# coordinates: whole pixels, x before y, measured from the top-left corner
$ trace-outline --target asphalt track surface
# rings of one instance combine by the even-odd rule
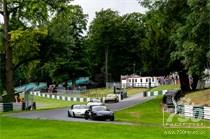
[[[83,118],[69,118],[67,114],[67,112],[68,108],[59,108],[57,109],[45,110],[35,111],[31,111],[16,113],[12,113],[5,115],[7,116],[19,118],[33,119],[37,119],[54,120],[70,121],[81,122],[91,122],[104,123],[123,124],[130,124],[132,123],[122,122],[118,122],[104,121],[100,121],[86,120]],[[143,93],[139,93],[139,94],[134,95],[123,100],[117,103],[111,103],[107,104],[106,102],[106,105],[109,109],[113,111],[117,111],[131,107],[135,105],[143,103],[150,100],[154,98],[155,97],[143,97]]]

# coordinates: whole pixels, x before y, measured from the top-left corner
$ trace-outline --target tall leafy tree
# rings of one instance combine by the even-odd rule
[[[102,10],[96,14],[96,18],[94,20],[91,24],[90,29],[87,40],[90,47],[89,50],[91,55],[90,58],[93,63],[92,67],[93,71],[92,74],[96,76],[96,78],[100,78],[102,81],[106,82],[111,80],[114,81],[120,81],[120,75],[125,74],[131,74],[135,72],[140,72],[142,67],[142,57],[143,53],[140,44],[141,40],[141,36],[143,36],[143,31],[142,14],[138,13],[134,13],[128,14],[121,16],[115,11],[108,9],[106,10]]]
[[[190,13],[185,17],[185,21],[176,31],[172,36],[172,37],[175,42],[177,47],[176,48],[175,52],[172,53],[172,58],[180,60],[184,67],[193,78],[193,80],[192,89],[196,89],[198,79],[201,79],[203,75],[203,72],[208,65],[208,54],[210,50],[210,44],[209,40],[210,30],[209,31],[210,25],[210,1],[206,0],[199,1],[197,0],[188,0],[187,3],[190,9]]]
[[[159,0],[155,1],[147,0],[140,0],[141,4],[149,8],[150,8],[150,12],[147,13],[147,15],[152,11],[154,11],[153,15],[160,13],[162,18],[157,18],[158,22],[164,21],[161,28],[166,32],[166,39],[169,40],[168,47],[169,48],[165,47],[165,49],[169,50],[170,55],[170,61],[165,61],[164,64],[170,64],[170,71],[178,71],[179,73],[182,91],[189,91],[190,89],[188,74],[191,74],[193,77],[193,83],[191,87],[193,89],[195,89],[197,84],[198,79],[202,76],[204,69],[208,66],[207,58],[208,60],[209,44],[209,30],[206,28],[209,28],[209,1],[205,0],[204,1],[194,0]],[[161,42],[157,43],[160,44]]]
[[[79,77],[88,75],[88,62],[86,56],[86,49],[84,44],[83,43],[83,38],[84,40],[83,34],[86,29],[87,16],[83,14],[81,7],[77,6],[70,6],[64,10],[60,11],[52,20],[48,27],[49,33],[46,39],[43,44],[49,48],[45,49],[47,48],[42,49],[42,55],[48,56],[48,58],[41,59],[43,60],[47,60],[47,62],[43,61],[40,61],[44,63],[43,67],[48,73],[53,81],[58,82],[56,83],[63,81],[70,79],[69,78],[73,80],[73,82]]]
[[[49,18],[49,13],[53,14],[57,12],[58,10],[62,10],[65,5],[67,5],[70,0],[57,0],[53,1],[43,0],[32,1],[14,0],[3,0],[3,11],[1,11],[2,16],[3,14],[4,20],[4,38],[5,58],[5,69],[6,79],[5,83],[6,89],[8,96],[8,100],[6,101],[12,101],[13,99],[14,92],[13,79],[13,67],[12,60],[13,52],[12,48],[9,43],[10,39],[9,35],[10,36],[9,32],[17,29],[22,26],[27,27],[31,26],[32,27],[36,27],[44,24]]]
[[[88,69],[85,67],[88,67],[87,59],[85,57],[86,53],[86,49],[83,44],[83,33],[86,28],[86,15],[83,14],[82,9],[78,6],[68,5],[54,15],[52,19],[45,24],[36,28],[31,27],[26,29],[22,28],[11,32],[12,33],[11,37],[13,49],[18,52],[14,54],[14,61],[17,76],[16,80],[39,81],[45,81],[49,84],[53,82],[57,83],[62,82],[66,80],[73,79],[73,81],[77,78],[88,74]],[[23,76],[23,79],[19,78]]]
[[[90,29],[88,33],[88,40],[90,45],[89,52],[90,54],[91,52],[91,61],[93,64],[92,66],[94,70],[93,73],[93,74],[98,75],[102,73],[102,77],[101,75],[98,77],[97,78],[102,81],[108,81],[109,72],[110,66],[109,62],[110,56],[109,56],[113,45],[116,44],[116,39],[119,39],[115,36],[119,33],[118,27],[117,27],[119,23],[119,17],[118,12],[114,11],[110,10],[112,9],[108,9],[106,10],[100,10],[102,11],[96,13],[96,17],[93,21],[90,26]]]

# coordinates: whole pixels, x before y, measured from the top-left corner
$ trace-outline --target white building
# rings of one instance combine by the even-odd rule
[[[158,78],[160,77],[144,77],[137,75],[121,75],[121,82],[122,88],[133,87],[154,87],[159,86],[159,82]]]

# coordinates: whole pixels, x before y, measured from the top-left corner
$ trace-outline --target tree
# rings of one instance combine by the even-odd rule
[[[12,0],[3,0],[3,12],[1,12],[4,18],[4,38],[5,58],[5,69],[6,79],[5,84],[8,97],[8,102],[13,101],[14,97],[13,98],[14,93],[13,78],[13,72],[12,57],[13,53],[12,52],[12,48],[9,43],[10,39],[9,33],[10,31],[18,29],[19,27],[24,25],[25,27],[29,26],[33,26],[34,27],[42,25],[46,22],[49,17],[49,12],[53,14],[59,10],[63,9],[63,6],[69,2],[69,0],[58,0],[52,1],[44,0],[32,1]]]
[[[20,28],[17,30],[11,32],[11,40],[13,48],[17,53],[14,54],[13,64],[16,72],[16,76],[17,84],[19,80],[36,81],[46,81],[49,85],[53,82],[58,83],[71,79],[75,80],[77,78],[88,74],[88,65],[87,60],[85,57],[86,53],[86,49],[83,44],[83,32],[86,28],[86,15],[83,14],[81,7],[78,6],[68,5],[58,12],[45,24],[41,26],[34,28],[33,27],[27,28]]]
[[[88,33],[87,41],[89,46],[90,46],[89,51],[90,55],[90,61],[93,61],[92,69],[92,74],[95,75],[95,80],[100,78],[100,82],[115,81],[120,81],[120,75],[125,74],[132,74],[135,72],[141,73],[141,70],[143,50],[139,44],[141,41],[141,37],[143,34],[143,26],[142,19],[143,15],[139,13],[134,13],[128,14],[121,16],[118,15],[118,12],[108,9],[106,10],[102,10],[98,12],[96,17],[92,23],[91,22],[90,30]]]
[[[0,96],[2,94],[4,89],[5,89],[5,87],[3,83],[5,81],[4,70],[5,64],[4,66],[5,62],[4,64],[5,59],[4,61],[5,55],[4,57],[5,52],[4,54],[3,39],[3,26],[4,25],[0,24],[0,41],[1,39],[0,44]]]
[[[157,18],[158,23],[162,20],[164,21],[162,28],[165,32],[167,41],[169,39],[168,48],[164,47],[169,51],[170,56],[170,60],[164,64],[170,64],[170,71],[178,71],[180,76],[181,88],[183,92],[190,91],[190,87],[189,83],[188,74],[193,75],[193,83],[191,86],[192,90],[196,88],[198,79],[202,76],[204,69],[207,67],[208,63],[207,61],[209,48],[209,40],[208,38],[209,34],[209,30],[206,28],[209,28],[209,1],[205,0],[204,1],[192,0],[160,0],[156,1],[146,0],[140,0],[141,4],[142,4],[152,10],[146,14],[148,14],[152,11],[155,11],[152,15],[156,14],[160,12],[163,18]]]
[[[109,62],[108,62],[110,58],[110,51],[112,48],[113,44],[116,44],[115,41],[117,39],[116,35],[117,35],[119,30],[118,29],[117,27],[120,20],[119,21],[119,16],[117,12],[110,9],[106,9],[108,10],[100,10],[102,11],[96,13],[96,17],[91,24],[90,27],[88,34],[88,40],[91,48],[89,49],[89,53],[91,53],[91,60],[94,65],[92,65],[93,69],[96,69],[96,71],[92,71],[96,73],[94,74],[101,73],[101,71],[104,76],[104,79],[102,75],[102,78],[99,80],[106,82],[108,82],[108,76],[109,72],[108,69],[110,69]]]
[[[45,39],[43,45],[48,47],[46,50],[46,48],[41,51],[46,57],[41,60],[46,60],[47,58],[47,62],[43,61],[41,62],[44,62],[43,67],[47,71],[51,78],[51,79],[57,83],[59,82],[68,80],[69,78],[73,80],[73,82],[79,77],[83,76],[88,75],[88,62],[86,56],[86,50],[85,46],[83,42],[84,37],[82,36],[84,31],[85,29],[86,31],[86,21],[87,23],[86,15],[83,14],[81,7],[77,6],[70,6],[64,10],[60,12],[53,18],[48,27],[49,33],[46,40]]]
[[[173,39],[176,44],[176,49],[177,50],[172,53],[173,58],[177,60],[178,58],[184,66],[184,67],[193,78],[193,83],[191,87],[194,91],[196,89],[197,83],[199,79],[201,79],[204,73],[205,68],[207,68],[208,64],[208,53],[210,50],[209,43],[210,45],[209,39],[210,29],[209,31],[210,25],[210,20],[209,22],[210,16],[209,14],[210,10],[210,6],[209,8],[210,2],[207,0],[200,1],[194,0],[188,0],[187,3],[189,7],[191,12],[186,16],[184,24],[178,28],[174,34],[172,36]]]

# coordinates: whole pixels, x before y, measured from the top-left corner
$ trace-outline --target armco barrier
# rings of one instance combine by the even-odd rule
[[[22,103],[0,103],[0,112],[16,111],[22,111],[23,109],[23,107]]]
[[[209,119],[210,121],[210,107],[204,107],[203,111],[204,109],[204,119]]]
[[[170,96],[170,92],[172,94],[171,97],[171,100],[174,102],[168,105],[169,106],[173,104],[175,111],[174,109],[175,114],[179,114],[184,116],[187,117],[191,117],[201,119],[205,119],[210,120],[210,107],[202,106],[186,105],[178,105],[176,101],[179,100],[175,97],[177,96],[180,97],[180,95],[179,94],[173,95],[173,92],[172,91],[167,92],[167,90],[165,90],[161,93],[163,94],[167,94],[164,96],[169,96]],[[143,95],[146,96],[144,95],[148,96],[153,96],[150,94],[157,94],[157,91],[156,93],[146,92],[147,93]],[[168,101],[167,99],[164,101]],[[169,99],[170,101],[170,98],[168,97]],[[166,107],[169,108],[171,107]],[[160,94],[159,92],[158,94]]]
[[[64,96],[53,94],[49,94],[41,93],[38,91],[33,91],[35,92],[30,92],[31,96],[32,95],[48,98],[55,99],[64,101],[68,101],[81,102],[88,102],[92,99],[90,98],[86,98],[74,97]],[[102,98],[97,98],[100,100],[102,100]]]
[[[160,91],[156,91],[152,92],[150,91],[144,92],[144,97],[148,97],[155,96],[165,95],[165,93],[169,90],[162,90]]]
[[[177,105],[177,110],[178,108],[177,113],[181,114],[179,115],[184,115],[186,117],[191,117],[195,118],[204,119],[210,120],[210,107],[203,106],[199,106],[185,105]]]

